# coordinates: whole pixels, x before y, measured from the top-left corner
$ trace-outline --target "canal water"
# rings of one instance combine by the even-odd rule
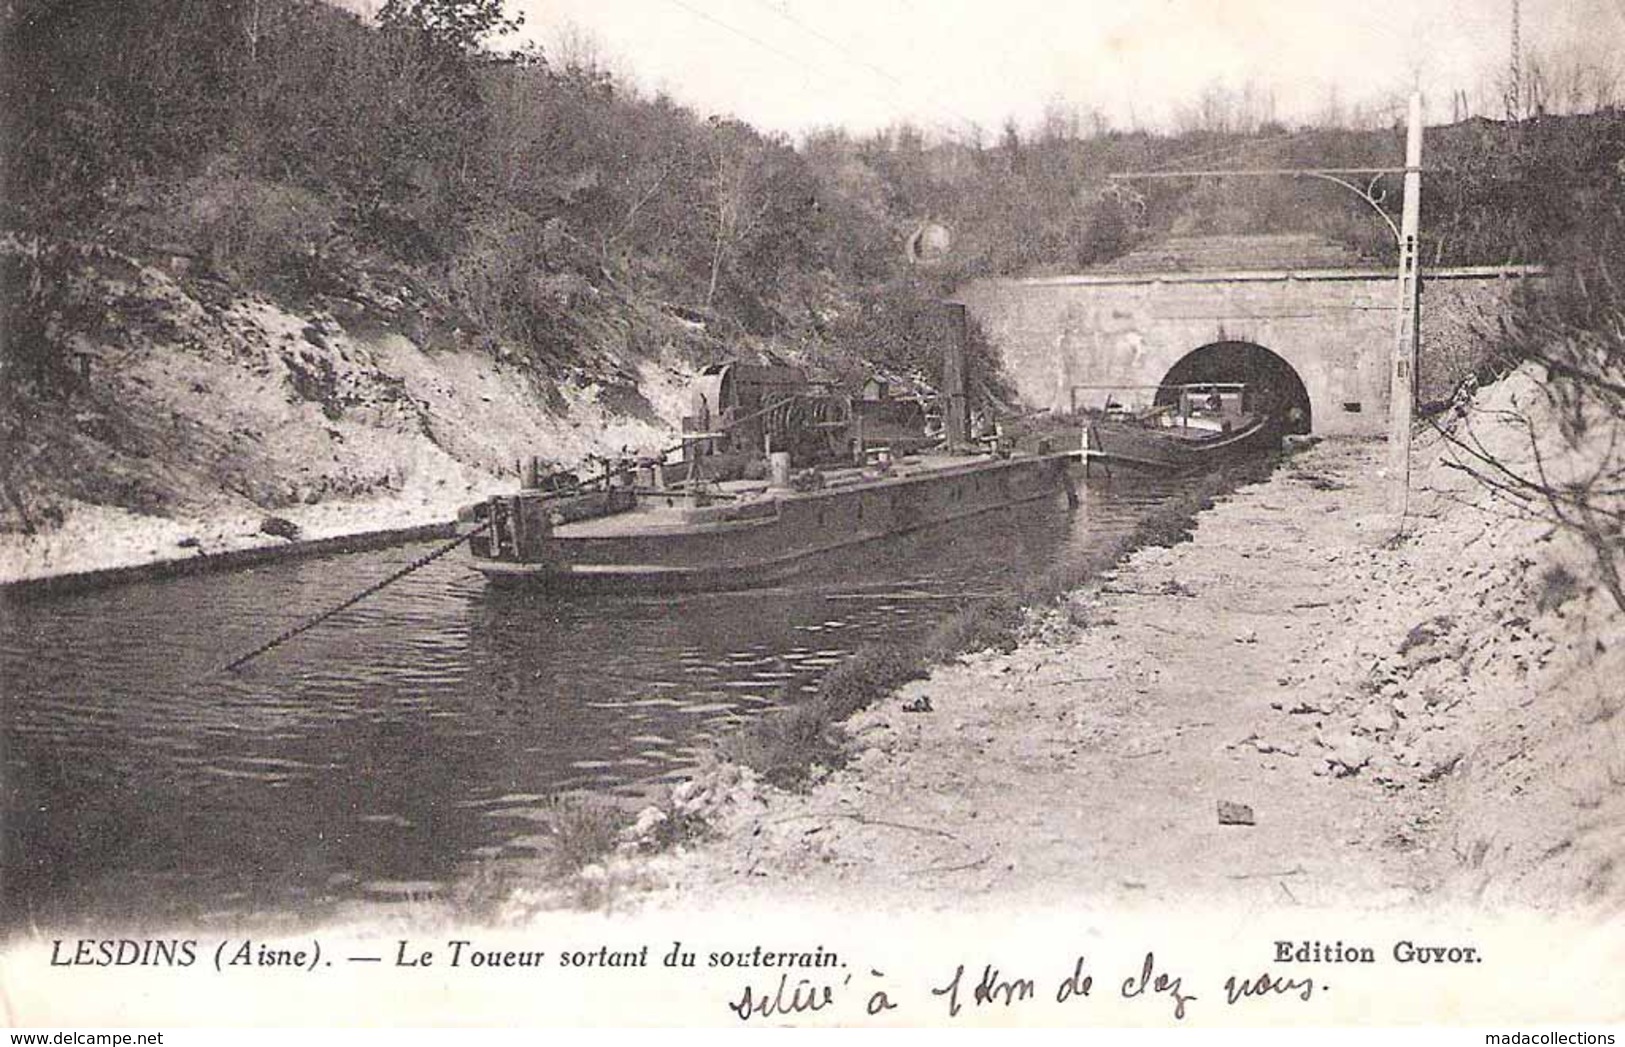
[[[724,594],[568,597],[490,590],[461,551],[440,560],[234,673],[216,672],[222,662],[390,573],[432,547],[420,545],[141,584],[0,608],[0,737],[4,792],[0,894],[4,927],[314,919],[347,901],[433,895],[489,860],[531,855],[551,797],[576,790],[634,798],[686,774],[718,734],[742,719],[799,697],[845,656],[866,642],[908,638],[930,627],[972,597],[1009,591],[1024,579],[1108,545],[1181,491],[1171,482],[1089,483],[1077,511],[1058,498],[872,546],[778,588]]]

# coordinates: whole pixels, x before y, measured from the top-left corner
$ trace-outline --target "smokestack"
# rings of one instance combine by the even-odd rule
[[[944,302],[944,315],[945,351],[941,395],[943,399],[945,431],[950,449],[965,449],[971,447],[969,384],[967,365],[968,324],[966,308],[962,303]]]

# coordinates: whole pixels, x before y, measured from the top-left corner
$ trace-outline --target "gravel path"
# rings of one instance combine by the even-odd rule
[[[1442,464],[1447,446],[1436,438],[1419,444],[1406,537],[1387,508],[1381,443],[1321,443],[1288,460],[1269,481],[1240,490],[1200,518],[1191,543],[1144,550],[1049,616],[1016,652],[967,656],[850,720],[858,755],[804,795],[744,784],[710,791],[717,839],[669,860],[671,903],[681,906],[724,890],[740,904],[878,899],[905,909],[998,908],[1021,902],[1124,909],[1188,901],[1223,906],[1331,906],[1394,911],[1472,899],[1560,909],[1581,901],[1619,910],[1625,797],[1606,777],[1625,751],[1608,680],[1619,680],[1620,620],[1602,593],[1581,587],[1555,606],[1539,594],[1558,562],[1584,567],[1549,528],[1496,511],[1469,477]],[[903,712],[924,697],[931,712]]]

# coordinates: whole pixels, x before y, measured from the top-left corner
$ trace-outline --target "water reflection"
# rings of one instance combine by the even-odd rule
[[[481,857],[528,852],[547,796],[575,789],[631,795],[683,774],[717,733],[739,719],[799,696],[854,648],[926,629],[971,596],[1007,591],[1027,577],[1114,541],[1173,488],[1141,484],[1130,490],[1093,487],[1076,513],[1055,503],[984,515],[973,522],[865,547],[778,589],[671,597],[564,597],[490,589],[460,557],[444,558],[230,675],[215,666],[422,555],[420,546],[144,584],[6,608],[0,627],[5,816],[0,887],[6,921],[244,918],[279,911],[310,915],[346,898],[430,892]]]

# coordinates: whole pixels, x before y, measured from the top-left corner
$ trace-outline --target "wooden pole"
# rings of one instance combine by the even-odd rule
[[[1419,327],[1420,276],[1418,268],[1418,234],[1420,209],[1422,142],[1422,107],[1420,94],[1415,92],[1410,98],[1406,153],[1406,167],[1399,249],[1399,274],[1400,296],[1390,382],[1389,468],[1391,506],[1402,518],[1407,509],[1410,465],[1411,433]]]
[[[943,373],[944,421],[950,450],[963,451],[972,446],[972,442],[966,350],[968,338],[968,322],[966,308],[962,303],[946,302],[943,306],[945,317],[945,353]]]

